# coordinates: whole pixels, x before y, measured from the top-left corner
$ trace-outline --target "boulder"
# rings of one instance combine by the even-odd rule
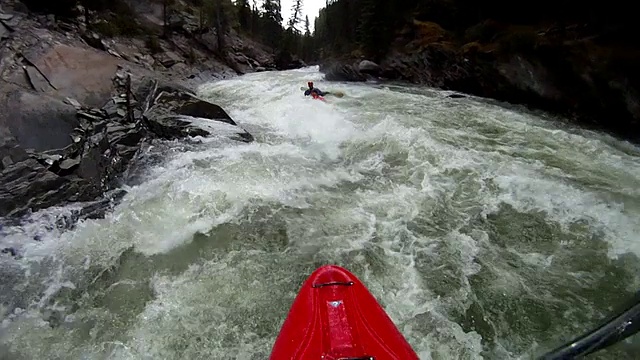
[[[10,84],[4,84],[0,89],[0,106],[3,110],[0,114],[0,129],[4,129],[16,140],[16,145],[24,149],[32,149],[36,151],[44,151],[59,148],[64,148],[72,143],[71,132],[81,124],[76,117],[76,108],[57,98],[28,91]]]
[[[369,60],[362,60],[358,65],[358,71],[364,74],[370,74],[376,76],[380,74],[381,70],[380,66],[374,62],[373,62]]]
[[[325,73],[325,79],[329,81],[336,81],[359,82],[363,82],[367,80],[367,77],[362,73],[352,64],[343,64],[339,63],[333,63],[320,69]]]
[[[232,139],[249,142],[253,140],[252,136],[237,125],[221,107],[198,98],[194,93],[182,87],[151,80],[140,87],[148,91],[148,95],[145,100],[143,118],[151,131],[162,138],[173,139],[189,136],[208,136],[214,134],[217,129],[225,128],[225,133],[233,133]],[[144,93],[144,90],[138,90],[138,93]],[[228,126],[219,126],[220,122]]]
[[[51,88],[44,92],[64,97],[71,97],[88,106],[101,106],[111,95],[111,79],[117,70],[121,60],[106,53],[83,48],[70,46],[62,44],[56,44],[46,49],[25,54],[26,59],[46,80],[50,84]]]

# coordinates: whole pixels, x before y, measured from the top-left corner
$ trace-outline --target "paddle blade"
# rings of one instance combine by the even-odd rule
[[[345,95],[344,92],[340,91],[331,91],[330,94],[335,96],[339,98],[341,98]]]

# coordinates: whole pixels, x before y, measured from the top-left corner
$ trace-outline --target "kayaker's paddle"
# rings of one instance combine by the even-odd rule
[[[540,360],[549,360],[572,359],[581,357],[606,348],[640,331],[640,291],[635,296],[634,302],[622,312],[608,320],[607,322],[596,329],[571,341],[541,357]]]
[[[328,91],[326,95],[331,95],[335,96],[339,98],[341,98],[345,96],[345,93],[341,91]],[[309,88],[304,87],[300,87],[301,92],[302,91],[305,91]]]

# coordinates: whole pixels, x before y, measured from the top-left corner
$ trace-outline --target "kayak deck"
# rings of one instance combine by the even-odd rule
[[[381,306],[357,277],[344,268],[332,264],[316,269],[305,282],[294,301],[273,347],[270,359],[370,360],[401,360],[419,359],[416,354]]]

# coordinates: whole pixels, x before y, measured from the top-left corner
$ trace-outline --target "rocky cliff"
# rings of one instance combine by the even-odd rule
[[[559,27],[513,26],[488,20],[466,31],[464,39],[459,38],[436,23],[415,21],[400,33],[392,49],[376,64],[361,58],[332,59],[324,62],[321,68],[328,80],[361,81],[368,79],[399,80],[462,92],[528,106],[568,117],[585,126],[608,131],[631,141],[640,141],[640,66],[640,50],[611,39],[615,34],[596,34],[578,25]]]
[[[82,204],[72,217],[60,221],[61,226],[70,226],[80,218],[99,217],[125,193],[119,189],[125,171],[141,156],[141,149],[156,139],[174,139],[200,136],[221,135],[241,142],[251,142],[254,138],[235,123],[222,108],[198,98],[193,91],[194,87],[204,82],[253,71],[276,69],[272,50],[232,32],[226,36],[226,50],[220,51],[216,46],[216,34],[210,31],[195,33],[194,17],[187,12],[172,16],[171,36],[162,36],[157,3],[133,0],[129,4],[134,9],[136,26],[147,30],[137,35],[105,34],[113,24],[79,6],[66,17],[34,12],[20,1],[3,1],[0,10],[0,146],[0,236],[3,223],[19,221],[26,213],[71,202]],[[85,18],[91,15],[93,23]]]

